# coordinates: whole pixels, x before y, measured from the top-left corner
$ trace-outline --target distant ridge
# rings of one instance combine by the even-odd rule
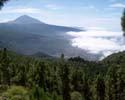
[[[38,52],[30,56],[32,57],[45,58],[54,58],[48,54],[42,52]]]

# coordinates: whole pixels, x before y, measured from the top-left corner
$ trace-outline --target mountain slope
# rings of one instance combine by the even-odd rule
[[[9,47],[9,49],[23,54],[30,55],[35,54],[40,52],[54,56],[60,56],[61,53],[63,53],[67,56],[65,57],[77,56],[81,55],[79,56],[86,58],[86,59],[97,60],[99,57],[88,53],[85,51],[78,48],[72,47],[70,41],[70,37],[66,33],[66,32],[73,31],[77,32],[82,31],[81,29],[70,27],[60,26],[54,25],[50,25],[33,18],[25,15],[18,18],[13,21],[10,21],[6,23],[1,23],[0,26],[0,40],[7,44],[7,47]]]
[[[122,52],[115,53],[109,56],[102,60],[103,63],[112,64],[118,64],[122,63],[120,64],[125,63],[125,51],[124,51]]]

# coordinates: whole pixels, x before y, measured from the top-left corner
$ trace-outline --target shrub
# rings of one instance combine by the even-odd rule
[[[83,100],[83,99],[82,95],[78,92],[72,92],[71,95],[71,100]]]
[[[7,98],[11,100],[29,100],[28,92],[24,87],[20,86],[12,86],[12,87],[7,90],[7,91],[3,93],[2,97],[5,98]]]

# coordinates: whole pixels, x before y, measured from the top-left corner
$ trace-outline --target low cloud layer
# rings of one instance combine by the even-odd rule
[[[92,28],[87,31],[79,32],[68,32],[67,34],[73,37],[71,40],[72,44],[72,46],[80,48],[86,50],[90,53],[94,54],[98,54],[100,53],[104,55],[99,59],[101,59],[111,54],[116,52],[125,50],[125,45],[124,38],[122,34],[122,32],[117,32],[107,31],[103,29],[96,28]]]

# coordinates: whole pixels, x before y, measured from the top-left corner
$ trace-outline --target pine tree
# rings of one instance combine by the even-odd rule
[[[113,100],[113,95],[112,88],[112,84],[111,80],[109,76],[106,76],[106,100]]]
[[[123,15],[121,19],[122,30],[123,30],[125,36],[125,8],[123,14]]]
[[[97,76],[96,85],[96,90],[97,96],[97,100],[105,100],[105,82],[103,78],[104,77],[99,75]]]
[[[107,96],[108,100],[118,100],[118,92],[119,94],[118,87],[118,76],[117,72],[118,68],[116,65],[111,65],[113,66],[109,67],[106,78],[107,83],[106,81],[107,85],[106,83],[107,89]]]
[[[54,91],[52,94],[52,100],[58,100],[58,97],[56,92]]]
[[[83,89],[84,99],[87,100],[92,100],[92,96],[90,84],[89,80],[89,76],[85,73],[83,84]]]
[[[34,86],[31,92],[30,93],[30,100],[48,100],[48,99],[45,92],[44,93],[44,89],[43,89],[38,86]]]
[[[19,78],[20,80],[19,79],[19,84],[23,86],[26,86],[27,76],[26,74],[27,70],[26,72],[26,67],[27,66],[24,65],[20,66]]]
[[[67,64],[65,64],[61,67],[62,69],[61,77],[62,83],[62,88],[63,100],[71,100],[70,93],[70,86],[69,73],[69,66],[68,68]]]
[[[1,69],[0,67],[1,73],[1,80],[3,84],[7,84],[10,85],[10,78],[9,65],[10,62],[7,54],[7,50],[8,49],[4,48],[1,61]]]
[[[39,86],[45,90],[46,82],[46,66],[44,62],[38,62],[37,66],[36,67],[36,71],[35,75],[36,73],[36,78],[38,86]]]
[[[83,82],[83,72],[80,70],[82,69],[76,68],[72,75],[72,82],[71,80],[73,87],[74,92],[75,91],[82,92],[83,88],[82,86]]]
[[[117,82],[118,86],[118,100],[125,100],[125,78],[124,80],[125,76],[125,72],[123,71],[125,71],[123,66],[121,66],[118,70],[117,72],[118,76],[118,84]]]

